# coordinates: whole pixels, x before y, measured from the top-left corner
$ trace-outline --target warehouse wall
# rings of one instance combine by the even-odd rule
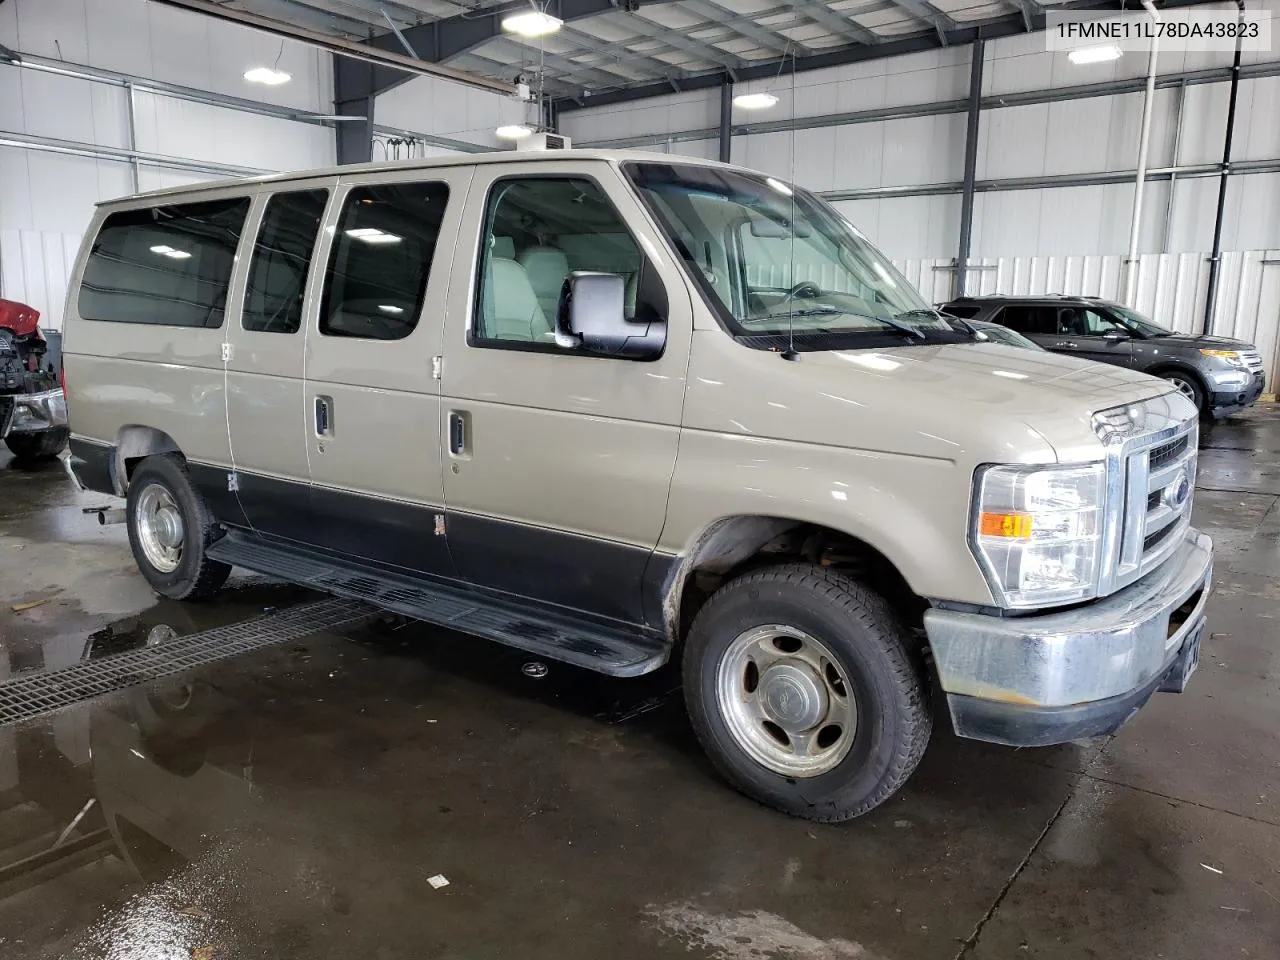
[[[536,108],[513,98],[436,78],[423,76],[414,78],[375,97],[374,123],[410,131],[448,138],[480,146],[510,148],[510,142],[499,140],[494,133],[498,126],[532,121],[536,116]],[[429,146],[419,154],[428,156],[443,155],[458,152],[439,146]],[[382,154],[375,144],[375,159],[382,159]]]
[[[731,159],[828,192],[955,183],[962,180],[965,114],[948,114],[734,136]],[[980,180],[1133,170],[1135,165],[1143,95],[1130,94],[983,110],[976,177]],[[1127,250],[1133,186],[1125,183],[981,193],[975,198],[974,255],[992,257],[1122,253]],[[957,47],[797,74],[793,99],[790,78],[740,84],[734,93],[768,89],[781,99],[774,108],[763,112],[734,111],[734,124],[961,101],[968,96],[970,47]],[[563,113],[560,129],[580,144],[644,140],[655,149],[704,157],[716,157],[719,91],[714,89]],[[846,199],[836,204],[897,259],[954,257],[959,227],[959,195]],[[1112,63],[1075,66],[1064,54],[1046,52],[1042,34],[1029,34],[988,42],[983,94],[989,96],[1146,76],[1147,55],[1131,53]],[[1148,183],[1141,248],[1144,253],[1201,251],[1210,247],[1218,181],[1207,177],[1178,181],[1165,245],[1169,184]],[[1280,246],[1280,173],[1233,177],[1228,197],[1224,248],[1249,251]],[[1234,160],[1280,160],[1280,76],[1241,82]],[[1215,163],[1221,156],[1229,84],[1225,82],[1187,86],[1178,163]],[[1160,90],[1153,119],[1151,166],[1171,166],[1178,90]],[[1231,53],[1161,54],[1158,71],[1167,74],[1230,65]],[[1249,8],[1280,12],[1280,0],[1249,0]],[[1280,61],[1280,53],[1245,54],[1245,62]],[[687,131],[701,131],[700,139],[683,139]]]
[[[313,48],[277,39],[216,20],[139,0],[11,0],[0,5],[0,42],[22,54],[296,108],[313,113],[332,113],[331,57]],[[95,202],[134,192],[133,171],[129,162],[55,153],[18,146],[0,146],[0,294],[35,305],[50,326],[59,327],[70,265]],[[280,170],[322,166],[334,163],[334,140],[331,128],[136,91],[136,150],[169,157],[255,170]],[[30,134],[83,146],[129,147],[128,94],[126,88],[0,63],[0,141]],[[143,163],[138,169],[138,187],[144,190],[199,181],[219,175],[206,170],[164,168]],[[275,88],[245,82],[242,75],[249,66],[273,64],[279,55],[279,66],[294,75],[291,82]]]

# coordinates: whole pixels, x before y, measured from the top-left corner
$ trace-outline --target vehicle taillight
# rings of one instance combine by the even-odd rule
[[[64,363],[61,367],[59,377],[60,384],[65,396],[67,392],[66,379],[65,367]]]

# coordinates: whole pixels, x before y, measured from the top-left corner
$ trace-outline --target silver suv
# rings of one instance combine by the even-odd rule
[[[125,497],[129,539],[141,574],[167,598],[210,596],[235,564],[610,675],[631,676],[677,664],[693,728],[719,771],[744,793],[791,814],[834,822],[867,812],[900,789],[926,750],[937,692],[961,736],[1035,746],[1113,731],[1156,690],[1180,690],[1196,664],[1209,588],[1212,544],[1190,525],[1198,423],[1194,406],[1167,383],[1133,372],[993,343],[934,311],[862,234],[820,198],[774,177],[713,163],[634,153],[557,150],[362,166],[190,187],[109,202],[98,209],[75,267],[66,313],[65,362],[74,475],[90,489]]]
[[[1131,308],[1103,299],[1080,297],[1031,297],[989,296],[977,298],[961,298],[940,307],[952,316],[997,323],[1021,333],[1048,350],[1135,369],[1167,379],[1205,415],[1220,417],[1241,411],[1254,403],[1266,388],[1262,358],[1254,344],[1222,337],[1179,334],[1165,329]]]

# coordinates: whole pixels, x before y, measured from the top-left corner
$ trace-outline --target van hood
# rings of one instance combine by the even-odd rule
[[[1068,462],[1099,459],[1102,448],[1093,431],[1092,415],[1100,410],[1176,393],[1166,381],[1131,370],[1068,356],[992,343],[910,345],[874,350],[806,351],[790,362],[775,353],[747,349],[728,340],[731,350],[698,333],[695,339],[685,423],[710,429],[910,455],[974,462]],[[1188,402],[1183,415],[1195,413]]]

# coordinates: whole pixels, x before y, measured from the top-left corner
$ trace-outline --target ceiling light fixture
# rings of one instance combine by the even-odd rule
[[[772,93],[764,92],[737,95],[733,99],[733,105],[743,109],[752,110],[769,109],[778,103],[778,97]]]
[[[534,132],[533,128],[523,124],[512,124],[498,127],[495,131],[496,136],[503,139],[516,140],[530,136]]]
[[[1122,51],[1117,45],[1102,45],[1078,48],[1070,51],[1067,58],[1073,63],[1079,65],[1101,63],[1116,60],[1122,56]]]
[[[289,82],[292,78],[288,72],[271,67],[259,66],[248,70],[242,75],[246,81],[272,86],[277,86]]]
[[[376,228],[369,227],[349,229],[345,231],[348,236],[369,244],[394,244],[402,241],[402,237]]]
[[[528,38],[535,38],[549,35],[558,32],[564,23],[561,19],[540,10],[532,9],[504,17],[501,24],[503,30]]]

